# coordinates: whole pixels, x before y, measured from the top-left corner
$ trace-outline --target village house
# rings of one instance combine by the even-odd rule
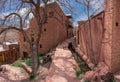
[[[8,42],[4,42],[2,46],[0,46],[0,62],[8,63],[13,62],[20,57],[19,48],[19,43],[17,42],[11,42],[13,43]]]
[[[104,8],[103,11],[98,14],[91,17],[90,18],[90,25],[91,29],[89,29],[88,21],[80,21],[78,22],[79,26],[78,25],[79,29],[77,30],[76,41],[76,42],[78,46],[78,50],[79,54],[83,54],[89,59],[92,61],[93,61],[92,59],[94,58],[94,64],[99,64],[97,63],[103,62],[108,66],[110,71],[114,73],[120,71],[120,39],[120,24],[119,26],[120,20],[120,15],[119,17],[120,11],[120,1],[118,0],[105,0]],[[92,50],[90,48],[90,40],[89,33],[91,30],[91,36],[93,52],[95,54],[92,54]]]
[[[67,20],[66,21],[67,33],[67,37],[69,38],[73,36],[73,26],[71,21],[72,17],[72,15],[70,14],[66,14]]]
[[[8,30],[5,32],[3,32],[0,36],[0,62],[2,62],[7,63],[5,62],[9,63],[7,62],[12,62],[16,60],[18,58],[19,58],[20,55],[19,50],[19,42],[18,44],[19,40],[18,35],[18,31],[11,29],[13,30]],[[4,28],[8,28],[7,27],[6,25],[2,26],[4,25],[0,25],[0,31],[4,29]]]
[[[72,28],[73,28],[72,24],[69,20],[73,17],[71,15],[67,15],[65,14],[57,3],[58,2],[51,2],[50,4],[49,2],[47,6],[48,10],[47,8],[48,12],[48,16],[52,16],[55,18],[48,18],[48,19],[45,24],[43,24],[42,30],[42,34],[40,40],[39,49],[39,53],[43,54],[46,53],[57,46],[60,43],[67,38],[69,38],[73,36]],[[20,33],[19,37],[20,41],[20,52],[21,56],[27,57],[31,54],[29,54],[30,49],[29,51],[29,45],[24,39],[22,35]],[[26,31],[30,38],[31,34],[35,37],[36,37],[36,30],[37,30],[36,28],[37,26],[35,18],[32,18],[30,21],[30,25],[28,29],[26,29]],[[42,7],[41,5],[40,10]]]

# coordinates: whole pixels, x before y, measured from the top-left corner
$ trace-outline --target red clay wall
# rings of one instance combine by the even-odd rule
[[[40,43],[38,47],[39,49],[39,53],[44,53],[48,52],[48,51],[56,46],[57,46],[57,44],[61,42],[67,38],[67,28],[65,27],[65,23],[67,19],[66,16],[59,6],[55,1],[54,3],[48,4],[47,9],[48,7],[48,15],[52,14],[54,17],[50,18],[49,17],[47,21],[44,25],[43,23],[42,30],[42,34],[40,39]],[[28,33],[30,39],[31,34],[33,34],[34,38],[35,39],[37,35],[36,35],[37,33],[35,32],[38,32],[36,28],[37,26],[35,18],[33,18],[30,22],[30,28],[29,32],[31,33]],[[21,38],[23,38],[20,34],[20,40],[21,40],[20,44],[22,45],[20,47],[21,53],[22,56],[23,52],[27,52],[29,55],[29,44],[22,39]],[[55,16],[57,18],[54,18]],[[42,10],[41,11],[42,13]]]
[[[112,30],[112,51],[111,56],[112,54],[111,61],[111,65],[112,63],[111,68],[111,70],[116,72],[116,71],[120,70],[120,0],[112,0],[113,2],[113,16],[112,14],[113,18],[113,22],[112,20],[113,25]]]
[[[105,12],[105,26],[104,24],[105,28],[104,39],[103,41],[104,45],[103,44],[104,52],[104,60],[105,62],[109,67],[111,70],[111,60],[112,46],[112,30],[113,22],[112,24],[113,18],[113,1],[111,0],[105,0],[104,10]]]
[[[104,62],[108,65],[111,72],[115,72],[119,71],[120,67],[120,36],[120,24],[119,26],[120,20],[120,7],[119,3],[120,5],[120,0],[105,0],[104,8],[104,12],[102,12],[97,15],[90,18],[91,27],[92,43],[94,54],[95,63]],[[89,32],[88,25],[87,27],[88,23],[84,21],[85,22],[81,21],[83,22],[79,22],[79,28],[78,33],[80,33],[76,35],[78,35],[77,39],[79,44],[79,48],[82,52],[88,56],[88,58],[91,58],[92,54],[89,52],[91,51],[89,45],[90,44],[89,37],[87,32]]]
[[[86,54],[89,59],[90,57],[91,61],[92,59],[91,60],[92,56],[94,56],[95,62],[96,63],[100,62],[101,61],[103,56],[99,54],[101,54],[101,44],[103,37],[103,30],[104,26],[103,28],[104,13],[102,11],[101,13],[95,16],[90,19],[91,29],[92,45],[94,53],[94,54],[95,55],[91,54],[90,43],[89,30],[90,32],[88,25],[88,21],[83,21],[79,22],[79,31],[78,29],[79,35],[78,34],[79,38],[78,36],[79,40],[78,41],[80,49],[83,53],[84,54]]]

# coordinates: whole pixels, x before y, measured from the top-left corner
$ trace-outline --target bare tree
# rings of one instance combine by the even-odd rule
[[[8,26],[6,27],[8,28],[4,28],[4,29],[0,31],[0,35],[1,34],[6,31],[9,30],[13,29],[18,31],[22,34],[24,39],[28,42],[30,46],[30,50],[32,58],[32,72],[35,76],[36,74],[39,66],[38,53],[38,47],[40,40],[42,32],[42,28],[43,24],[45,24],[49,16],[47,14],[47,3],[52,0],[0,0],[0,10],[1,8],[0,12],[3,13],[5,13],[1,16],[1,20],[0,23]],[[31,18],[29,18],[31,14],[32,14],[35,19],[37,23],[37,28],[36,26],[37,31],[36,33],[37,37],[35,39],[31,34],[31,37],[29,37],[24,29],[26,28],[25,26],[30,19]],[[69,5],[67,0],[58,0],[59,3],[65,6],[65,3],[64,5],[63,2],[68,4],[68,6],[66,6],[68,8]],[[25,9],[23,8],[27,9],[27,12],[22,15],[20,14],[20,10]],[[52,18],[54,18],[62,23],[62,20],[60,20],[55,17]],[[41,3],[43,5],[44,3],[44,6],[42,6],[42,12],[40,8]],[[9,12],[9,13],[7,12],[8,10]],[[6,13],[8,14],[5,14]]]
[[[9,12],[5,17],[4,15],[3,24],[5,24],[5,23],[12,18],[19,20],[19,27],[15,27],[17,26],[12,24],[14,23],[9,24],[8,27],[3,29],[0,33],[0,34],[4,32],[5,31],[10,30],[8,29],[13,29],[18,31],[22,33],[23,37],[25,38],[28,43],[29,43],[32,56],[32,68],[33,74],[35,74],[37,70],[39,65],[38,56],[38,49],[37,44],[38,46],[41,35],[42,26],[47,19],[46,20],[47,12],[43,12],[44,13],[42,17],[40,15],[41,11],[40,13],[40,7],[39,9],[41,2],[41,0],[35,0],[37,1],[31,0],[19,0],[18,3],[20,3],[16,6],[16,10],[12,12],[10,10],[10,14]],[[31,12],[34,16],[37,22],[38,27],[35,29],[38,29],[37,35],[37,39],[36,39],[32,42],[24,30],[24,27],[26,18],[28,18],[28,17]],[[20,9],[25,8],[23,7],[27,7],[25,6],[26,4],[29,8],[28,12],[26,14],[25,18],[24,18],[18,13]],[[14,2],[14,0],[3,0],[5,1],[1,1],[1,5],[5,6],[3,8],[7,7],[6,6],[5,4],[13,4]],[[48,0],[43,0],[44,5],[45,5],[43,9],[45,11],[45,10]],[[8,6],[10,7],[12,5]]]

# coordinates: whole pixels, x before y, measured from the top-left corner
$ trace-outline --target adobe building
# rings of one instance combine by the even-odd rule
[[[0,47],[0,62],[8,63],[13,62],[20,57],[19,48],[19,43],[17,42],[11,42],[13,43],[8,42],[4,42],[3,44],[4,45]]]
[[[77,32],[77,42],[80,53],[85,54],[89,60],[90,58],[91,62],[92,60],[93,55],[94,55],[95,64],[98,64],[99,62],[103,62],[109,67],[110,71],[114,73],[120,71],[120,39],[120,15],[120,0],[105,0],[104,4],[104,8],[103,11],[98,14],[91,17],[90,20],[91,28],[89,31],[88,26],[88,21],[82,21],[78,22],[79,24],[79,28]],[[90,40],[89,34],[88,34],[91,29],[92,43],[92,45],[94,54],[90,54],[92,53],[91,52],[90,45],[89,39]]]
[[[72,15],[70,14],[66,14],[67,20],[66,21],[67,33],[67,37],[69,38],[73,36],[73,26],[71,21],[72,17]]]
[[[43,24],[42,29],[42,34],[40,40],[39,49],[39,53],[46,53],[55,47],[64,40],[68,37],[71,37],[72,35],[72,29],[71,31],[72,26],[71,22],[68,20],[72,17],[70,16],[66,16],[65,14],[57,3],[58,2],[51,2],[53,3],[49,3],[47,6],[48,14],[48,16],[53,16],[57,18],[48,18],[45,24]],[[20,52],[21,56],[25,56],[23,57],[29,56],[29,52],[30,50],[29,45],[24,39],[22,35],[20,33]],[[37,26],[35,18],[32,18],[30,21],[30,28],[26,29],[26,31],[30,38],[31,36],[32,35],[33,35],[35,39],[37,30],[36,28]],[[41,6],[40,9],[42,8]]]

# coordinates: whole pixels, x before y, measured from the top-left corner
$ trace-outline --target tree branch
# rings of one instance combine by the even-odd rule
[[[3,29],[0,31],[0,35],[4,32],[8,30],[12,30],[10,29],[16,30],[20,32],[22,32],[22,29],[10,26],[8,26],[8,27]]]

